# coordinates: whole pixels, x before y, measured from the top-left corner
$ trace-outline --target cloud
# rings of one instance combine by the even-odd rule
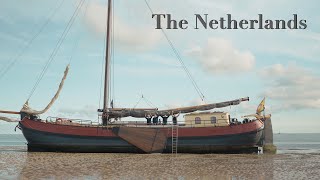
[[[117,16],[114,16],[114,34],[116,46],[120,45],[120,48],[129,51],[143,51],[151,49],[155,47],[160,41],[161,37],[161,33],[153,28],[155,27],[150,27],[143,25],[132,25],[129,23],[124,21]],[[105,5],[97,3],[89,3],[88,7],[85,20],[89,28],[95,32],[99,34],[104,35],[106,30],[106,14],[107,14]]]
[[[79,117],[92,119],[96,117],[97,115],[96,110],[97,112],[98,107],[93,105],[84,105],[86,106],[75,108],[69,107],[65,107],[59,108],[57,113],[58,113],[59,116],[68,117]]]
[[[320,84],[317,82],[320,82],[320,78],[311,72],[304,68],[299,67],[294,64],[290,64],[286,66],[279,64],[274,65],[263,69],[260,75],[267,83],[267,87],[263,95],[276,101],[279,102],[279,107],[275,108],[279,110],[295,109],[316,109],[320,108]]]
[[[233,72],[237,73],[251,70],[255,64],[255,58],[253,54],[247,51],[242,52],[234,47],[231,42],[225,39],[219,38],[209,38],[206,45],[203,47],[195,47],[187,51],[187,53],[196,59],[202,66],[205,70],[211,73],[224,73]]]

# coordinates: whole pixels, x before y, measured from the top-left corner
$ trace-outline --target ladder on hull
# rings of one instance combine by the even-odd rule
[[[171,133],[172,141],[172,154],[177,154],[178,150],[178,139],[179,129],[178,131],[179,127],[177,123],[176,126],[174,123],[172,126],[172,132],[171,130],[172,134]]]

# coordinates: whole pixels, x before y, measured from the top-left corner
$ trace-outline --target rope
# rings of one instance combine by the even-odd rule
[[[81,37],[79,34],[77,39],[78,40],[76,40],[74,45],[72,51],[69,61],[68,65],[69,63],[70,65],[72,61],[75,53],[75,51],[78,47],[79,43],[81,39]],[[85,6],[85,12],[84,10],[83,17],[82,16],[83,20],[86,15],[87,11],[87,10],[89,3],[88,1]]]
[[[133,108],[134,109],[135,109],[143,98],[143,94],[140,99],[138,101]]]
[[[39,115],[44,113],[49,110],[56,100],[58,99],[59,95],[60,94],[63,87],[65,81],[68,74],[69,69],[69,65],[68,64],[64,72],[64,75],[59,85],[59,87],[57,91],[54,96],[49,103],[43,110],[39,111],[31,109],[28,104],[28,101],[24,104],[22,110],[21,108],[20,112],[24,112],[31,115]]]
[[[27,44],[20,52],[16,57],[12,59],[8,66],[5,66],[1,69],[0,74],[0,79],[2,79],[5,75],[14,65],[17,61],[23,55],[33,42],[43,31],[48,24],[55,15],[57,12],[61,7],[65,0],[62,0],[59,5],[55,8],[52,14],[47,18],[45,22],[41,27],[38,32],[35,33],[33,37],[29,40]]]
[[[150,107],[152,108],[156,108],[156,106],[150,101],[146,98],[145,99],[144,95],[141,95],[141,97],[138,101],[133,108],[134,110],[136,108],[141,101],[143,99],[146,104]]]
[[[29,96],[28,99],[28,100],[31,98],[39,84],[46,72],[57,53],[60,48],[61,45],[64,41],[76,18],[78,14],[80,9],[82,6],[85,0],[81,0],[78,4],[75,11],[74,12],[62,34],[60,37],[60,38],[54,49],[44,67],[42,71],[39,76],[39,77],[31,91]]]
[[[169,38],[165,31],[162,28],[161,30],[169,44],[177,58],[182,66],[182,67],[186,73],[189,79],[192,83],[194,87],[200,98],[204,101],[205,97],[192,76],[190,72],[183,61],[181,57],[179,52],[178,51],[175,47],[171,40]],[[151,14],[154,14],[152,9],[147,1],[148,0],[144,0],[149,10],[150,10]]]
[[[150,107],[155,108],[157,107],[150,101],[146,98],[144,96],[144,100]]]

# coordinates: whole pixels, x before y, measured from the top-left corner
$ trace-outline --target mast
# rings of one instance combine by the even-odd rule
[[[104,94],[104,107],[103,111],[104,115],[106,118],[103,119],[104,123],[108,119],[107,114],[108,114],[109,100],[109,88],[110,82],[109,84],[110,74],[110,64],[111,40],[111,28],[112,24],[111,20],[112,12],[112,0],[108,0],[108,10],[107,23],[106,42],[106,46],[105,65],[105,75]]]

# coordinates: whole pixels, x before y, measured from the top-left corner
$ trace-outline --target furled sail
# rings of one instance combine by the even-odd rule
[[[7,117],[0,116],[0,121],[13,122],[17,122],[20,120],[16,119],[15,119]],[[0,113],[7,114],[12,114],[19,115],[20,113],[21,112],[12,111],[8,111],[0,110]]]
[[[125,108],[121,109],[122,108],[112,109],[113,108],[108,109],[108,114],[109,118],[127,117],[142,118],[149,116],[169,116],[181,113],[189,113],[197,111],[202,111],[211,110],[216,108],[220,108],[227,107],[233,105],[237,105],[244,101],[249,101],[249,97],[245,97],[247,98],[242,98],[230,101],[223,102],[196,106],[178,108],[165,110],[149,109],[129,109]]]
[[[45,107],[46,108],[40,111],[34,110],[33,109],[29,107],[28,100],[26,102],[23,106],[22,110],[21,108],[21,112],[22,112],[32,115],[37,115],[42,114],[49,110],[54,103],[57,99],[58,98],[60,93],[62,89],[67,76],[69,71],[69,65],[65,68],[64,75],[61,81],[58,89],[56,93],[53,98],[52,98],[50,102],[50,103]]]
[[[20,120],[16,119],[5,117],[0,116],[0,120],[8,122],[20,122],[18,121]]]

